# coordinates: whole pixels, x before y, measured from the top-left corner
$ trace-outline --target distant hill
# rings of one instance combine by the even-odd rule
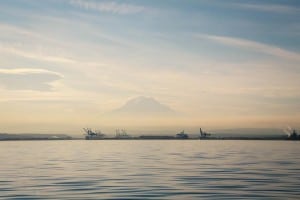
[[[277,135],[286,135],[283,130],[279,129],[265,128],[238,128],[234,129],[230,129],[218,130],[213,131],[219,135],[234,136],[238,135],[247,136],[260,136]]]
[[[0,133],[0,140],[51,140],[68,139],[73,139],[69,136],[64,134],[27,134],[14,134]]]
[[[126,114],[130,115],[149,114],[168,114],[175,113],[172,109],[167,106],[162,104],[153,98],[149,97],[140,96],[129,100],[121,107],[117,109],[112,112],[114,114]]]

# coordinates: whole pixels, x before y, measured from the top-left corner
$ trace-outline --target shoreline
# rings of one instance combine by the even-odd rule
[[[123,139],[117,138],[107,138],[95,139],[75,138],[63,139],[55,138],[57,139],[39,138],[25,138],[27,139],[19,138],[8,138],[4,139],[0,139],[0,143],[2,141],[53,141],[72,140],[117,140],[121,141],[130,140],[173,140],[171,141],[177,140],[184,141],[197,140],[201,141],[218,140],[236,140],[234,141],[243,140],[253,140],[276,141],[300,141],[300,140],[294,140],[286,138],[207,138],[203,139],[195,138],[182,139],[178,138],[166,138],[168,139],[160,138],[121,138]]]

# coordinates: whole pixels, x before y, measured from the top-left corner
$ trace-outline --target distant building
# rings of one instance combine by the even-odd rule
[[[288,137],[288,139],[293,140],[300,140],[300,135],[298,135],[298,134],[295,129],[294,129]]]
[[[114,138],[121,139],[128,139],[132,137],[126,133],[128,132],[125,131],[125,129],[120,129],[122,130],[118,129],[116,131],[116,137]]]
[[[184,129],[183,131],[177,134],[176,133],[176,138],[181,139],[188,139],[188,134],[184,133]]]
[[[85,137],[86,140],[95,139],[103,139],[105,137],[105,133],[104,135],[101,131],[93,131],[89,128],[84,128],[84,132],[85,131],[87,135]]]

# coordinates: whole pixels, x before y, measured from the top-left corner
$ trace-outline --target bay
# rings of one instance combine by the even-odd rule
[[[0,142],[0,198],[5,199],[299,199],[300,191],[300,143],[296,141],[216,140],[97,140],[90,141],[80,140],[64,140],[62,141],[6,141]]]

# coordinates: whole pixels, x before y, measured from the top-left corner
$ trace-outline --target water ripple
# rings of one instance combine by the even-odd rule
[[[32,141],[13,143],[15,142],[1,142],[0,151],[1,168],[0,173],[0,198],[7,199],[298,199],[300,194],[299,190],[300,184],[300,160],[295,152],[299,152],[300,146],[296,143],[290,143],[283,141],[270,142],[266,141],[175,141],[158,141],[50,141]]]

